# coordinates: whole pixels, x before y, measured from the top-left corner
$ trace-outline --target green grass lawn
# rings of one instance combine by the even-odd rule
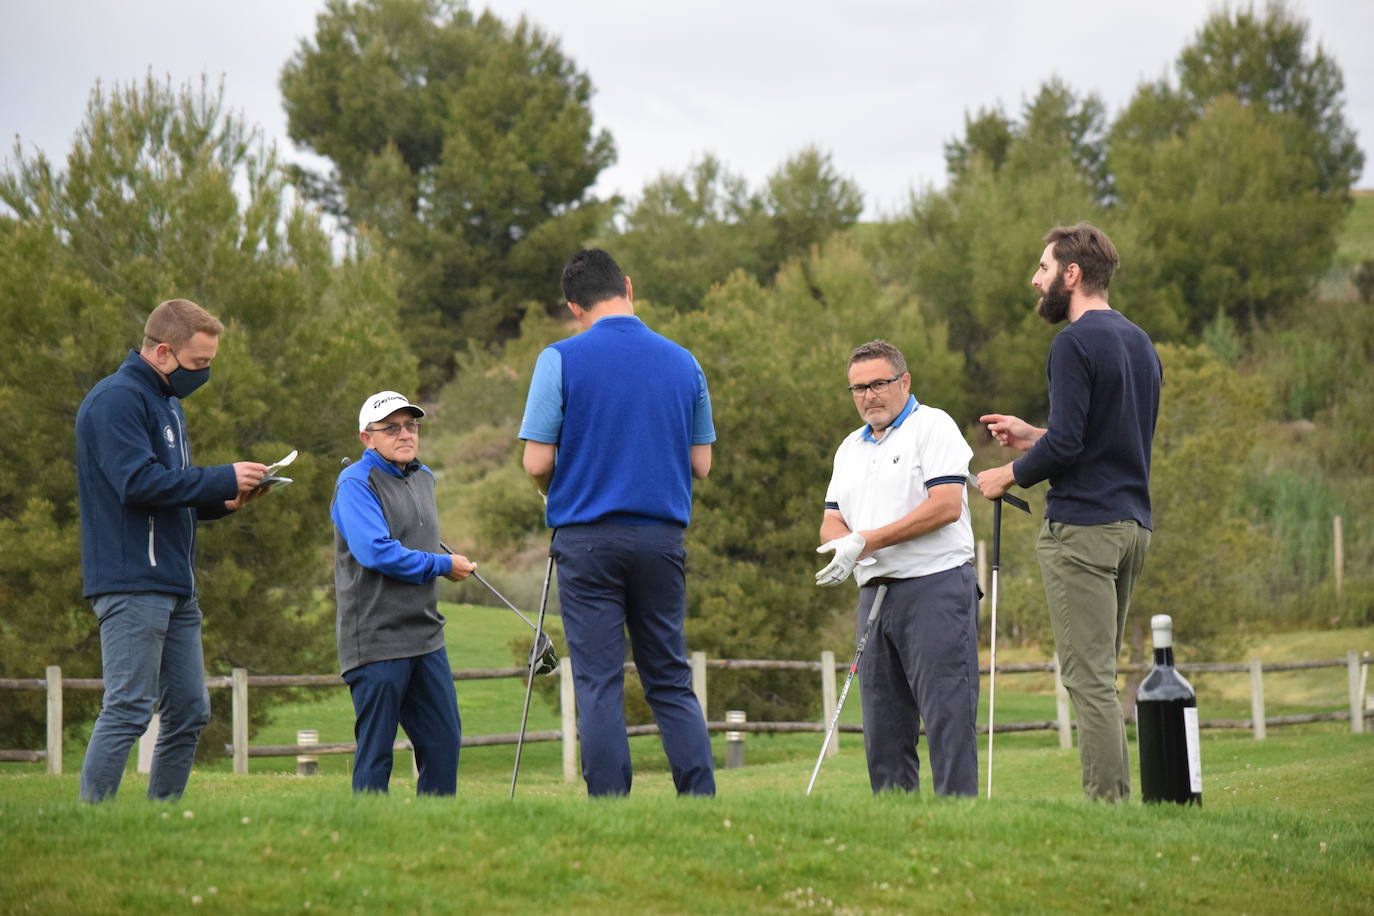
[[[1337,238],[1337,264],[1344,267],[1354,267],[1366,259],[1374,258],[1374,189],[1352,191],[1353,205],[1346,217],[1344,225]]]
[[[645,766],[632,798],[591,803],[549,769],[531,768],[514,803],[505,800],[505,780],[465,772],[457,799],[413,799],[410,779],[396,779],[390,796],[353,798],[344,774],[318,776],[197,774],[181,803],[153,805],[140,796],[144,781],[131,775],[119,799],[93,808],[76,801],[76,777],[0,773],[1,911],[57,913],[143,912],[191,907],[208,912],[529,912],[782,913],[805,909],[847,913],[984,912],[1103,912],[1146,907],[1163,912],[1368,912],[1371,886],[1374,737],[1349,735],[1334,725],[1289,729],[1261,744],[1235,733],[1203,734],[1204,808],[1090,804],[1079,799],[1076,755],[1015,734],[998,739],[996,795],[991,801],[869,795],[860,750],[852,743],[826,765],[813,797],[802,796],[817,741],[806,741],[785,759],[720,772],[717,799],[676,799],[661,767]]]
[[[323,757],[320,776],[296,778],[293,759],[253,758],[249,776],[234,776],[225,761],[198,768],[181,803],[147,803],[145,777],[129,772],[119,799],[92,808],[76,800],[81,747],[68,748],[66,776],[46,777],[38,764],[0,767],[0,912],[103,913],[190,907],[208,912],[535,912],[760,913],[1081,912],[1142,908],[1191,912],[1368,912],[1374,859],[1374,735],[1351,736],[1345,722],[1273,729],[1264,743],[1237,731],[1203,733],[1204,807],[1098,806],[1081,800],[1077,752],[1060,750],[1053,732],[997,735],[994,799],[962,800],[870,795],[859,735],[843,734],[840,755],[826,761],[812,797],[803,796],[821,735],[749,735],[744,768],[718,771],[718,798],[677,800],[657,738],[634,738],[635,792],[629,799],[589,802],[581,785],[563,783],[558,743],[527,745],[517,799],[507,802],[513,747],[469,748],[463,751],[457,799],[415,799],[408,755],[400,753],[389,796],[354,798],[348,785],[348,756]],[[507,666],[507,642],[524,628],[511,614],[488,608],[449,607],[450,652],[456,668]],[[292,743],[297,727],[318,727],[323,741],[350,740],[353,715],[344,689],[336,689],[319,701],[285,704],[254,744]],[[511,680],[458,683],[465,730],[471,734],[515,731],[524,688]],[[1054,700],[1043,675],[998,675],[998,721],[1054,718]],[[1373,643],[1369,629],[1271,638],[1254,649],[1266,657],[1336,657],[1337,647]],[[1323,706],[1344,681],[1343,671],[1313,671],[1295,685],[1302,702]],[[1248,701],[1220,683],[1199,694],[1204,716],[1246,715]],[[531,729],[558,727],[549,705],[533,704]],[[857,695],[852,692],[843,719],[859,721]],[[724,761],[724,739],[714,737],[717,762]]]

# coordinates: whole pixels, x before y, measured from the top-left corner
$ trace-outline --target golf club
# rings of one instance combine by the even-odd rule
[[[990,642],[988,742],[987,761],[987,797],[991,798],[992,790],[993,741],[995,720],[995,690],[998,584],[998,574],[1000,563],[1000,534],[1002,505],[1004,501],[1030,515],[1029,503],[1008,492],[994,499],[993,540],[990,580]],[[968,480],[975,488],[979,488],[976,477],[968,476]]]
[[[992,797],[993,745],[995,714],[995,688],[998,588],[1000,557],[1000,535],[1002,504],[1002,498],[994,500],[993,519],[993,543],[990,578],[991,601],[990,608],[990,655],[989,678],[989,708],[987,770],[987,799]]]
[[[838,725],[839,718],[848,693],[857,671],[857,667],[888,589],[888,585],[880,585],[876,593],[864,629],[838,701],[805,793],[808,797],[811,794],[827,749]]]
[[[536,674],[546,674],[555,671],[558,665],[558,659],[554,645],[547,635],[539,631],[534,622],[530,621],[518,608],[493,586],[479,573],[475,571],[471,575],[532,629],[536,631],[537,638],[531,649],[530,659],[535,662],[534,669]],[[454,550],[441,540],[439,548],[453,555]]]
[[[527,727],[528,717],[536,660],[535,654],[531,652],[529,670],[527,674],[527,682],[510,789],[509,799],[513,800],[516,789],[523,745]],[[543,634],[543,627],[554,564],[551,547],[541,593],[540,607],[537,619],[535,645],[538,645]]]

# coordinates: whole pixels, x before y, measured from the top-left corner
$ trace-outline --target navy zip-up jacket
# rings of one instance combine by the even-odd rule
[[[76,462],[81,523],[83,594],[87,598],[110,593],[148,591],[187,596],[195,594],[196,523],[229,514],[223,503],[238,495],[233,465],[194,467],[182,406],[158,373],[135,351],[131,351],[120,368],[90,389],[78,411],[76,423]]]

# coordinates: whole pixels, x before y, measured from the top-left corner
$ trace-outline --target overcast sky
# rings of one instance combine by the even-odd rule
[[[603,174],[597,191],[636,197],[646,182],[664,171],[681,171],[702,153],[711,152],[755,185],[789,156],[810,143],[830,152],[839,171],[861,186],[870,218],[899,209],[911,189],[944,184],[943,142],[962,133],[965,113],[1000,103],[1013,114],[1044,80],[1058,75],[1079,93],[1097,92],[1115,117],[1141,81],[1171,75],[1172,63],[1217,4],[1203,0],[1122,0],[1090,4],[1011,2],[1007,0],[850,0],[845,3],[762,0],[495,0],[484,5],[511,22],[523,14],[560,39],[563,50],[592,78],[596,124],[612,132],[619,160]],[[321,0],[0,0],[0,159],[10,160],[16,134],[26,147],[64,158],[95,81],[129,83],[150,70],[181,84],[205,73],[224,78],[226,101],[278,142],[286,158],[297,158],[287,134],[277,83],[282,65],[314,27]],[[1346,79],[1345,113],[1369,159],[1374,160],[1374,3],[1369,0],[1299,0],[1290,5],[1311,25],[1311,35],[1338,61]],[[1374,161],[1356,186],[1374,187]]]

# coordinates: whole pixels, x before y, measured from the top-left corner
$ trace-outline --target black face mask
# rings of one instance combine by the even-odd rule
[[[177,359],[178,367],[167,375],[167,381],[175,396],[179,398],[186,398],[209,380],[211,370],[208,366],[201,369],[192,370],[184,368]],[[173,351],[174,359],[178,358]]]

